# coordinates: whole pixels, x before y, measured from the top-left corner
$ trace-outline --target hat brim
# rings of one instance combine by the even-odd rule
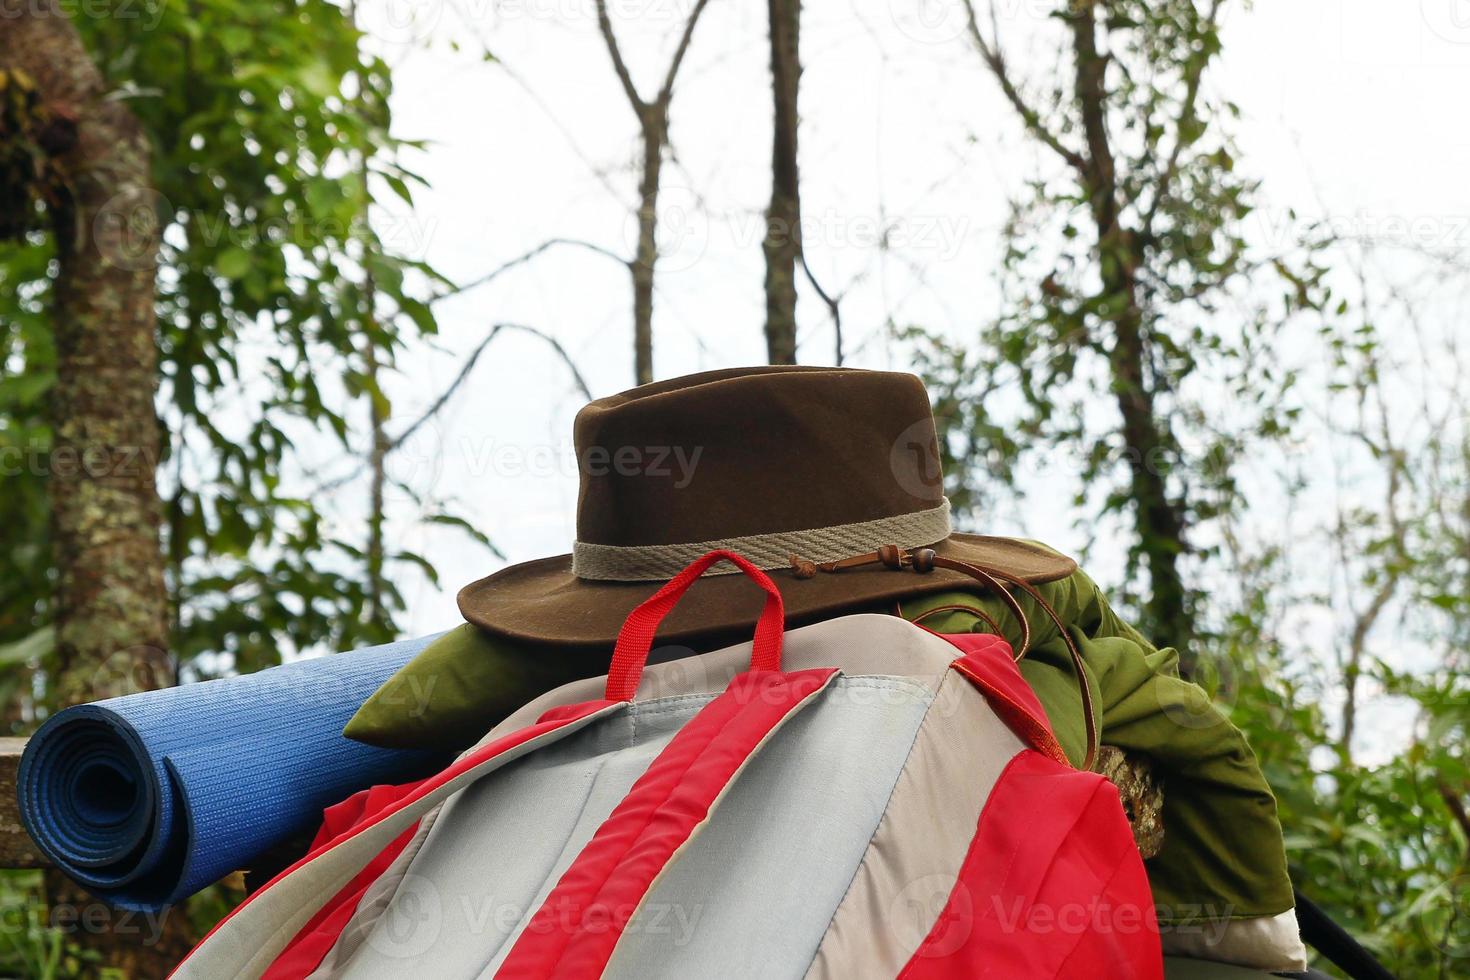
[[[663,582],[618,582],[581,579],[572,574],[570,554],[513,565],[464,587],[457,597],[460,609],[468,623],[514,641],[572,648],[611,647],[627,615],[662,586]],[[939,568],[925,574],[895,571],[876,565],[802,580],[784,568],[769,573],[782,592],[788,624],[793,626],[874,604],[958,588],[974,588],[975,580],[959,572]],[[694,583],[658,631],[659,644],[699,644],[744,638],[760,613],[764,595],[741,574],[707,575]],[[1032,542],[1010,538],[955,533],[933,546],[937,554],[1006,571],[1036,585],[1070,575],[1078,567],[1072,559]]]

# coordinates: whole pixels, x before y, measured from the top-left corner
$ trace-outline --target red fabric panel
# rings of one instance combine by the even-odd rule
[[[426,780],[422,779],[403,784],[374,786],[353,794],[341,802],[327,808],[323,812],[323,822],[307,852],[308,856],[315,854],[336,838],[371,820],[379,812],[416,790]]]
[[[965,654],[951,665],[969,679],[985,694],[992,707],[1015,733],[1032,747],[1054,760],[1066,765],[1071,765],[1051,728],[1043,707],[1017,666],[1011,647],[1004,638],[991,634],[936,634]]]
[[[1021,752],[1010,763],[989,796],[956,883],[933,928],[900,975],[903,980],[940,980],[981,977],[997,980],[1107,976],[1161,980],[1163,972],[1161,948],[1151,892],[1115,788],[1099,775],[1069,769],[1035,752]]]
[[[750,670],[755,671],[779,671],[784,621],[783,601],[779,589],[767,575],[745,558],[731,551],[713,550],[696,560],[631,612],[620,630],[608,673],[605,698],[610,701],[629,701],[633,699],[659,624],[674,607],[690,586],[713,565],[722,560],[730,561],[765,591],[766,601],[755,631]]]
[[[346,801],[324,811],[324,822],[309,852],[249,896],[227,916],[215,925],[199,943],[206,941],[243,909],[267,893],[280,881],[320,855],[428,795],[459,775],[522,744],[608,707],[609,702],[591,701],[559,709],[555,719],[539,721],[535,724],[508,734],[460,758],[439,773],[418,782],[392,787],[378,787],[355,794]],[[345,829],[335,829],[328,824],[345,824]]]
[[[496,976],[500,978],[599,978],[628,922],[661,871],[708,817],[710,808],[742,766],[780,722],[825,686],[835,672],[832,668],[787,673],[753,672],[737,675],[723,694],[707,705],[677,733],[586,845],[527,925]]]

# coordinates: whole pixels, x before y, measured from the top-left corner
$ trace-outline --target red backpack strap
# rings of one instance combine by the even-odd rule
[[[730,561],[766,592],[765,605],[756,627],[750,667],[751,671],[779,671],[781,662],[781,650],[784,627],[784,609],[780,591],[768,576],[745,558],[731,551],[715,550],[698,559],[641,604],[629,615],[620,631],[607,676],[606,699],[610,701],[631,701],[635,696],[658,626],[694,582],[718,561]]]

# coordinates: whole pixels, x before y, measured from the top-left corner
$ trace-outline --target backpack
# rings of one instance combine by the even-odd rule
[[[785,633],[780,593],[768,576],[734,553],[716,551],[695,562],[632,613],[620,634],[607,676],[554,689],[507,718],[449,767],[422,782],[368,790],[331,809],[310,853],[251,896],[182,962],[176,977],[227,978],[722,977],[905,978],[1094,976],[1163,977],[1160,943],[1147,879],[1115,788],[1102,777],[1069,766],[1004,639],[982,634],[945,638],[891,615],[846,615]],[[732,561],[767,594],[753,641],[701,656],[646,665],[657,626],[692,582],[719,560]]]

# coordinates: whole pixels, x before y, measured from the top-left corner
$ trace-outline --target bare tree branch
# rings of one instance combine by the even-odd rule
[[[590,402],[594,398],[585,378],[567,350],[555,337],[531,326],[512,322],[494,324],[486,336],[470,353],[451,382],[420,416],[383,446],[380,456],[384,459],[403,445],[409,438],[443,409],[468,379],[479,360],[489,346],[501,333],[509,331],[526,333],[539,339],[547,344],[567,368],[579,393]],[[367,467],[359,466],[347,474],[325,481],[317,486],[315,493],[329,492],[349,483],[361,476]]]
[[[587,250],[610,259],[627,268],[631,265],[629,260],[602,246],[578,239],[558,238],[547,240],[527,251],[505,262],[481,276],[455,287],[449,291],[434,297],[433,302],[459,295],[490,283],[504,273],[514,268],[524,264],[555,247],[574,247]]]
[[[1093,9],[1094,0],[1086,0],[1070,8],[1069,18],[1074,40],[1075,96],[1087,149],[1083,178],[1091,193],[1094,212],[1098,217],[1100,235],[1122,230],[1117,227],[1120,209],[1117,192],[1115,164],[1107,122],[1107,91],[1106,73],[1109,56],[1099,50],[1097,42],[1097,24]]]
[[[653,380],[652,327],[655,267],[658,259],[657,237],[657,209],[664,147],[668,144],[669,112],[674,83],[698,21],[709,0],[698,0],[684,23],[682,34],[667,70],[664,83],[652,102],[645,101],[638,93],[620,49],[607,11],[606,0],[596,0],[599,28],[620,82],[638,120],[642,153],[637,205],[638,239],[634,258],[628,265],[633,285],[634,383],[643,384]]]
[[[682,35],[668,68],[664,82],[658,93],[657,102],[666,108],[671,97],[674,84],[686,53],[691,42],[694,29],[709,0],[698,0],[685,23]],[[599,0],[600,7],[603,0]]]
[[[629,69],[622,55],[607,9],[606,0],[596,0],[596,8],[599,28],[615,72],[628,100],[640,117],[648,107],[639,94],[634,83]]]
[[[368,395],[371,445],[369,449],[367,467],[370,473],[369,494],[368,534],[365,554],[368,578],[364,617],[371,624],[377,624],[384,615],[385,576],[385,492],[387,481],[386,462],[391,446],[385,428],[386,418],[380,388],[381,371],[374,342],[370,336],[364,346],[364,359],[371,388]],[[371,316],[374,288],[369,278],[365,291],[364,316]]]
[[[1087,162],[1080,153],[1066,146],[1059,137],[1048,129],[1038,113],[1025,99],[1010,76],[999,40],[998,23],[993,2],[990,8],[990,18],[993,40],[987,40],[979,24],[973,0],[962,0],[966,9],[968,29],[972,39],[1006,98],[1017,112],[1029,132],[1071,166],[1079,171],[1086,170]]]
[[[569,148],[612,199],[621,199],[621,192],[609,178],[605,167],[598,166],[580,144],[571,127],[563,120],[540,94],[503,58],[497,57],[494,64],[513,81],[559,132]]]
[[[440,394],[424,413],[388,443],[388,452],[395,450],[432,418],[441,411],[468,378],[481,356],[493,341],[504,331],[516,331],[526,333],[538,338],[549,345],[568,369],[579,392],[590,402],[593,398],[589,386],[568,352],[556,338],[534,327],[512,322],[496,323],[487,335],[468,356],[454,380]]]
[[[1438,792],[1453,817],[1467,843],[1467,857],[1470,857],[1470,816],[1460,795],[1455,792],[1442,780],[1437,783]]]
[[[833,323],[835,336],[834,340],[835,366],[842,366],[844,362],[844,341],[840,305],[842,294],[833,297],[827,293],[816,278],[809,264],[803,247],[799,252],[799,257],[806,279],[828,310]]]
[[[1407,452],[1396,441],[1388,405],[1374,381],[1378,373],[1376,368],[1358,372],[1354,382],[1357,422],[1348,435],[1365,446],[1372,457],[1383,461],[1386,481],[1382,513],[1387,526],[1388,559],[1381,569],[1382,579],[1365,608],[1354,613],[1342,675],[1344,698],[1341,714],[1339,752],[1349,759],[1357,721],[1358,689],[1370,634],[1402,587],[1406,569],[1412,565],[1410,531],[1400,506],[1407,483],[1413,487]],[[1381,315],[1372,299],[1364,256],[1356,254],[1347,260],[1356,278],[1365,313],[1374,322]],[[1337,536],[1345,543],[1348,539],[1347,516],[1339,512]]]

